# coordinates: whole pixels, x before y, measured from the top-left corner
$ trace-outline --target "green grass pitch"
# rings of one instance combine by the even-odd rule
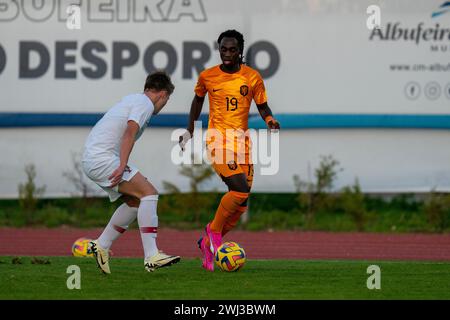
[[[143,259],[112,258],[111,263],[111,275],[102,275],[92,258],[58,257],[39,257],[50,260],[50,264],[31,264],[32,257],[20,257],[22,264],[12,264],[13,257],[2,256],[0,260],[0,299],[145,299],[182,300],[237,299],[260,300],[339,299],[450,299],[450,264],[433,262],[344,261],[268,260],[249,260],[242,270],[232,273],[227,273],[217,270],[212,274],[200,268],[200,259],[184,259],[178,264],[149,273],[143,269]],[[367,267],[374,264],[381,268],[381,290],[369,290],[366,285],[368,277]],[[81,289],[68,290],[66,283],[69,276],[66,269],[71,265],[78,265],[81,271]]]

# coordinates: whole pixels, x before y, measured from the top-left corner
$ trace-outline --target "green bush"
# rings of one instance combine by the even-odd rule
[[[416,210],[420,210],[421,205],[422,203],[418,200],[414,194],[406,193],[408,194],[403,194],[395,195],[389,202],[388,200],[388,205],[391,209],[408,210],[406,211]]]
[[[348,232],[357,231],[354,222],[350,216],[342,212],[334,211],[336,212],[328,212],[325,211],[318,213],[314,220],[308,222],[305,226],[305,230],[321,231],[336,232]]]
[[[34,164],[30,164],[25,166],[25,171],[27,178],[27,183],[19,184],[18,188],[19,196],[19,201],[21,212],[24,216],[25,224],[30,225],[34,223],[34,216],[37,208],[38,202],[38,198],[44,194],[46,188],[45,186],[37,187],[35,183],[36,174],[36,170]]]
[[[57,227],[64,225],[70,225],[74,223],[74,216],[71,216],[69,211],[66,209],[52,206],[48,206],[44,208],[46,209],[42,209],[37,212],[38,219],[37,224],[45,226],[50,228]]]
[[[342,171],[343,169],[339,167],[339,160],[334,159],[332,155],[328,155],[326,156],[320,156],[320,164],[314,171],[314,175],[315,181],[313,182],[304,181],[297,175],[293,175],[294,182],[298,195],[297,199],[300,209],[306,213],[306,217],[307,223],[311,223],[318,211],[329,210],[333,208],[335,199],[330,194],[337,176],[338,172]]]
[[[448,228],[450,223],[450,195],[440,193],[432,192],[427,200],[423,206],[423,211],[427,218],[428,223],[433,227],[435,231],[441,232]]]
[[[357,180],[353,186],[343,188],[342,192],[339,197],[339,202],[343,212],[350,216],[355,224],[358,231],[364,231],[367,217],[366,216],[367,212],[366,209],[364,196],[361,191],[360,186]]]
[[[275,210],[252,215],[246,226],[246,229],[254,231],[259,230],[300,230],[304,228],[305,222],[305,216],[300,214],[296,211],[288,212],[278,210]]]

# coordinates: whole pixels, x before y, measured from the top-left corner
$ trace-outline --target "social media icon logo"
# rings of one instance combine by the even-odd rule
[[[436,82],[429,82],[425,87],[424,91],[427,98],[431,100],[435,100],[439,98],[441,95],[441,86]]]
[[[421,89],[420,85],[416,82],[408,82],[405,87],[404,92],[405,90],[405,96],[410,100],[415,100],[419,97],[421,93]]]

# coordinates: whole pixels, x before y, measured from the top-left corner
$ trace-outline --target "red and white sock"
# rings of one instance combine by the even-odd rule
[[[109,249],[114,241],[118,238],[127,230],[129,225],[136,219],[138,212],[138,208],[130,207],[125,203],[117,208],[103,232],[98,239],[99,246],[105,249]]]
[[[140,205],[138,209],[137,217],[140,231],[144,250],[144,254],[146,259],[158,253],[158,249],[156,243],[157,232],[158,226],[157,205],[158,201],[158,195],[150,195],[140,199]]]

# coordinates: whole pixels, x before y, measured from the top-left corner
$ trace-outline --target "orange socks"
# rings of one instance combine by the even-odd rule
[[[223,227],[222,232],[222,237],[235,227],[239,220],[242,214],[247,210],[247,206],[243,207],[238,207],[234,214],[228,219]]]
[[[245,193],[233,191],[228,191],[222,198],[213,220],[210,225],[211,232],[222,232],[225,225],[227,221],[231,219],[235,214],[241,206],[247,199],[249,195],[248,193]],[[237,222],[237,219],[234,224],[234,226]]]
[[[248,206],[240,206],[248,199],[249,193],[245,193],[233,191],[228,191],[222,198],[213,220],[210,224],[210,228],[212,232],[220,232],[223,236],[235,227],[240,217],[246,210]],[[208,237],[205,241],[207,246],[209,246],[209,240]]]
[[[242,214],[247,210],[247,206],[244,207],[240,206],[230,217],[225,223],[222,229],[222,237],[235,227]],[[207,236],[205,240],[206,242],[206,246],[209,247],[210,245],[209,239]]]

